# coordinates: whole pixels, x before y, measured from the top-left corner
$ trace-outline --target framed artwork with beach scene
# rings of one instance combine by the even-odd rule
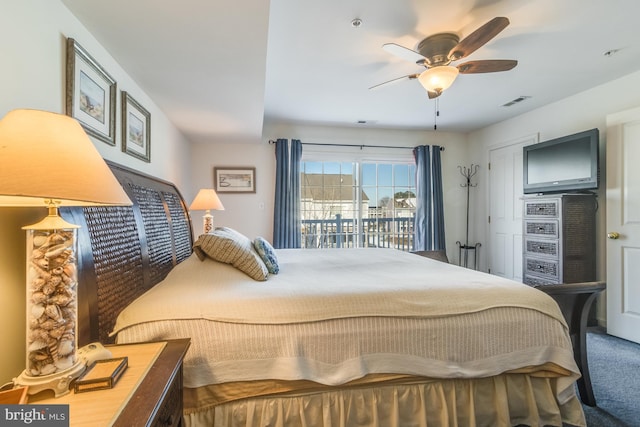
[[[127,153],[144,161],[150,162],[150,113],[139,103],[133,98],[126,91],[122,91],[121,99],[122,107],[122,151]]]
[[[255,167],[214,167],[214,181],[216,193],[255,193],[256,191],[255,175],[256,171]]]
[[[67,38],[66,90],[66,114],[78,120],[88,134],[110,145],[115,145],[116,82],[98,62],[81,46],[72,38]]]

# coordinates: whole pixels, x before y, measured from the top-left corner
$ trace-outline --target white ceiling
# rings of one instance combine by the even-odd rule
[[[494,39],[460,62],[479,59],[517,59],[519,66],[508,72],[459,76],[455,83],[438,99],[440,115],[437,119],[438,130],[467,132],[495,123],[630,73],[640,69],[640,0],[379,0],[192,0],[170,1],[144,0],[61,0],[190,140],[260,142],[264,120],[323,125],[356,126],[414,129],[434,129],[436,100],[429,100],[417,80],[406,80],[371,91],[369,87],[385,81],[421,71],[421,67],[393,56],[381,49],[382,44],[392,42],[414,49],[425,36],[440,32],[456,32],[463,38],[495,16],[507,16],[512,23]],[[509,108],[502,105],[520,96],[532,97]],[[359,17],[363,24],[355,29],[350,23]],[[603,53],[618,50],[611,56]],[[368,124],[355,124],[362,119]]]

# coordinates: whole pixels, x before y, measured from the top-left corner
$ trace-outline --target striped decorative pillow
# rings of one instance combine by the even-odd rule
[[[201,235],[194,244],[194,251],[201,261],[208,257],[217,261],[232,265],[255,280],[262,281],[267,280],[268,276],[268,269],[254,248],[253,243],[250,239],[238,232],[228,227],[220,227],[209,233]]]

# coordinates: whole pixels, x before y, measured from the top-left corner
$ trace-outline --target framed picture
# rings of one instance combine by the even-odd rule
[[[214,180],[216,193],[256,193],[255,174],[255,167],[214,167]]]
[[[122,112],[122,151],[127,153],[144,161],[150,162],[150,113],[143,107],[124,90],[121,94]]]
[[[78,120],[88,134],[110,145],[115,145],[116,81],[72,38],[67,38],[66,90],[66,114]]]

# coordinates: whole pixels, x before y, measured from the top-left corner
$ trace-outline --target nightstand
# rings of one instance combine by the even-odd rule
[[[41,404],[70,404],[70,426],[104,426],[108,425],[119,426],[182,426],[183,394],[182,368],[183,361],[191,340],[187,338],[158,342],[107,346],[114,357],[128,356],[128,367],[113,389],[93,391],[81,393],[72,392],[60,398],[55,398],[36,395],[30,397],[28,403]]]
[[[578,389],[583,403],[589,406],[596,406],[596,402],[592,387],[588,365],[586,332],[589,313],[591,305],[598,295],[606,289],[606,282],[591,282],[544,285],[536,288],[550,295],[557,303],[567,323],[572,341],[575,361],[582,375],[577,381]]]

